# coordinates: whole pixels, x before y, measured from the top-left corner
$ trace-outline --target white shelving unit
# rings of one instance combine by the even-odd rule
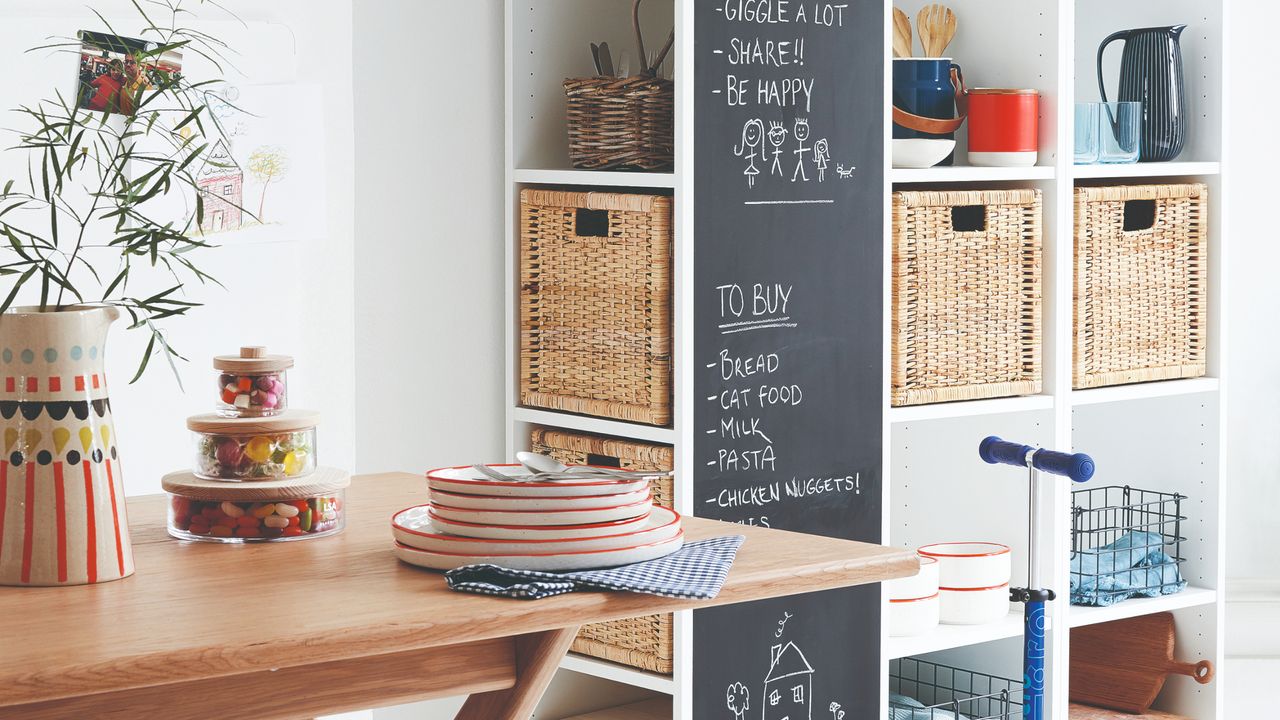
[[[1049,706],[1052,718],[1066,719],[1070,627],[1170,610],[1178,621],[1178,654],[1223,665],[1224,407],[1226,320],[1224,271],[1229,237],[1223,206],[1230,176],[1225,164],[1224,49],[1228,2],[1200,0],[948,0],[959,18],[959,33],[949,49],[971,86],[1037,88],[1043,97],[1038,165],[1030,168],[981,168],[964,165],[965,131],[958,133],[957,166],[921,170],[888,168],[889,69],[886,62],[885,380],[889,357],[889,193],[896,187],[1035,187],[1044,191],[1044,387],[1041,395],[901,408],[884,407],[883,535],[887,543],[911,547],[939,540],[991,539],[1014,548],[1015,583],[1025,580],[1026,532],[1025,476],[1011,468],[996,469],[977,460],[977,444],[986,434],[1093,454],[1100,469],[1091,486],[1124,485],[1184,494],[1184,575],[1191,585],[1181,593],[1102,608],[1073,607],[1067,602],[1071,493],[1066,480],[1057,480],[1041,494],[1056,518],[1038,539],[1047,578],[1063,599],[1050,604]],[[569,168],[564,127],[562,78],[590,72],[587,42],[605,40],[617,48],[631,47],[630,0],[507,0],[507,7],[507,375],[507,447],[513,453],[526,447],[531,426],[550,426],[674,445],[676,453],[678,511],[691,510],[691,392],[693,213],[692,107],[693,7],[698,0],[648,0],[641,22],[655,34],[676,25],[676,168],[670,173],[592,172]],[[675,195],[675,424],[662,428],[520,407],[517,401],[517,275],[518,191],[525,186],[624,188]],[[1200,181],[1210,185],[1209,377],[1076,391],[1071,388],[1073,273],[1072,191],[1075,184]],[[1117,29],[1188,23],[1182,42],[1192,117],[1186,150],[1176,162],[1072,166],[1072,104],[1097,98],[1094,61],[1098,41]],[[980,627],[943,627],[923,637],[882,638],[882,707],[886,702],[889,659],[920,655],[1019,676],[1021,616],[1013,607],[1004,621]],[[571,655],[564,666],[577,672],[671,696],[674,719],[692,720],[690,613],[676,615],[674,675],[667,677]],[[1221,679],[1205,687],[1175,676],[1157,701],[1157,708],[1196,719],[1222,717]],[[926,0],[885,0],[886,22],[893,3],[913,17]],[[1118,75],[1109,58],[1107,78]]]

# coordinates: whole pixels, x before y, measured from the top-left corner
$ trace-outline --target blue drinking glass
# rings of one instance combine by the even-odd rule
[[[1134,163],[1138,161],[1141,147],[1142,115],[1142,103],[1137,101],[1099,103],[1098,141],[1099,155],[1098,162],[1111,164]]]
[[[1074,115],[1074,164],[1080,165],[1097,163],[1100,156],[1099,135],[1100,109],[1101,103],[1083,102],[1075,104]]]

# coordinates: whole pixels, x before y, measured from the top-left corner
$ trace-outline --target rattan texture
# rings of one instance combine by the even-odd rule
[[[661,426],[671,424],[672,384],[671,352],[672,342],[671,198],[665,196],[524,189],[521,193],[520,248],[520,400],[523,405]],[[607,213],[607,228],[601,236],[578,235],[580,210]]]
[[[1207,317],[1207,186],[1199,183],[1097,187],[1082,187],[1075,189],[1075,281],[1073,386],[1078,389],[1147,381],[1199,377],[1206,373]],[[1154,222],[1149,228],[1125,231],[1125,203],[1144,200],[1155,202]]]
[[[571,648],[574,652],[657,673],[670,674],[673,669],[673,615],[659,614],[585,625],[580,630]],[[674,462],[673,447],[536,427],[531,433],[531,451],[550,456],[566,464],[599,464],[612,465],[630,470],[671,470]],[[669,508],[674,507],[674,481],[669,478],[652,483],[651,490],[655,504]]]
[[[1032,189],[894,192],[893,197],[892,340],[891,403],[898,406],[1040,393],[1042,385],[1042,204],[1040,191]],[[979,206],[986,222],[977,230],[957,230],[953,221],[953,208]]]
[[[571,78],[564,81],[570,162],[574,167],[588,169],[630,169],[652,171],[672,169],[674,141],[674,85],[671,80],[643,75],[620,78],[606,77]]]

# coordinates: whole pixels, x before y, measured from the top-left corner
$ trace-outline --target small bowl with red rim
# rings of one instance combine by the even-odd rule
[[[920,556],[938,560],[938,588],[956,590],[990,588],[1009,583],[1011,576],[1011,551],[1007,545],[991,542],[952,542],[927,545],[916,550]]]

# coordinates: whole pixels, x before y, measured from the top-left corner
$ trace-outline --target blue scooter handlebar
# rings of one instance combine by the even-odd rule
[[[1091,457],[1083,453],[1071,454],[1041,449],[1004,440],[995,436],[989,436],[980,443],[979,454],[984,461],[990,464],[1004,464],[1025,467],[1027,454],[1034,453],[1032,460],[1033,467],[1044,472],[1068,477],[1075,482],[1084,482],[1090,479],[1095,471],[1095,464]]]

